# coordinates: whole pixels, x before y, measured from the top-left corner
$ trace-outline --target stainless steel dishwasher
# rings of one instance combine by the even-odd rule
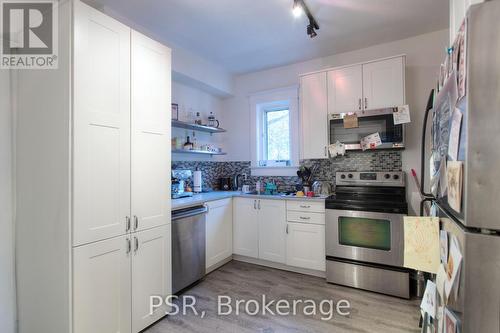
[[[172,289],[174,294],[176,294],[204,277],[206,268],[205,265],[206,260],[205,253],[205,216],[208,209],[204,206],[197,206],[188,208],[172,211]]]

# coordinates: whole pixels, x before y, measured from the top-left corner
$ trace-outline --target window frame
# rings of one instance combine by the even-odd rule
[[[249,97],[250,103],[251,125],[251,161],[252,175],[261,176],[295,176],[299,165],[299,123],[298,100],[298,86],[289,87],[263,92],[255,94]],[[286,166],[280,165],[274,166],[266,165],[264,166],[260,163],[267,158],[266,147],[266,135],[265,112],[285,110],[289,110],[289,130],[290,136],[289,140],[290,150],[290,159]]]

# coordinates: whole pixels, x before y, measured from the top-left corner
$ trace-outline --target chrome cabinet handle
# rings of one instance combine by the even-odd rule
[[[137,230],[138,228],[139,223],[138,218],[135,214],[134,217],[134,230]]]
[[[365,109],[368,109],[368,100],[365,96]]]
[[[126,243],[127,251],[126,249],[126,254],[129,254],[131,251],[131,242],[130,238],[127,238],[126,241],[127,245]]]
[[[327,148],[325,145],[324,150],[324,156],[327,156]]]
[[[286,234],[290,233],[289,232],[289,227],[287,223],[286,228]]]
[[[311,207],[310,205],[300,205],[301,208],[303,208],[307,209]]]
[[[129,216],[126,216],[126,232],[129,232],[131,227],[131,220]]]
[[[134,237],[135,246],[134,251],[135,254],[137,252],[139,248],[139,244],[138,239],[137,237]]]
[[[362,108],[362,98],[359,98],[358,101],[358,105],[360,111]]]
[[[256,199],[255,201],[254,199],[254,209],[257,209],[256,205],[257,203]]]
[[[258,200],[258,208],[260,211],[261,207],[261,202],[262,201]]]
[[[308,217],[300,216],[300,219],[303,220],[310,220],[310,217]]]

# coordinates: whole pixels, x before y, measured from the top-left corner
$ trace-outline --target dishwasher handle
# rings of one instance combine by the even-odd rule
[[[172,221],[178,220],[184,218],[190,217],[198,215],[206,214],[208,210],[206,206],[199,206],[188,209],[185,209],[177,211],[172,212]]]

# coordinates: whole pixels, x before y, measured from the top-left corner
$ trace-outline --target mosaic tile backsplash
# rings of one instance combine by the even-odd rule
[[[376,151],[374,152],[349,152],[344,156],[331,159],[305,160],[300,161],[300,164],[311,168],[317,165],[317,171],[313,175],[313,179],[328,182],[333,184],[335,180],[335,173],[338,171],[402,171],[402,165],[401,152],[397,151]],[[202,171],[203,190],[217,190],[219,177],[231,177],[237,174],[247,173],[248,177],[245,184],[251,185],[255,185],[258,180],[265,182],[274,181],[277,185],[279,191],[285,191],[294,190],[295,185],[300,182],[299,177],[257,177],[251,176],[251,162],[223,162],[201,161],[174,161],[172,164],[172,169],[187,169],[194,170],[198,169]]]

